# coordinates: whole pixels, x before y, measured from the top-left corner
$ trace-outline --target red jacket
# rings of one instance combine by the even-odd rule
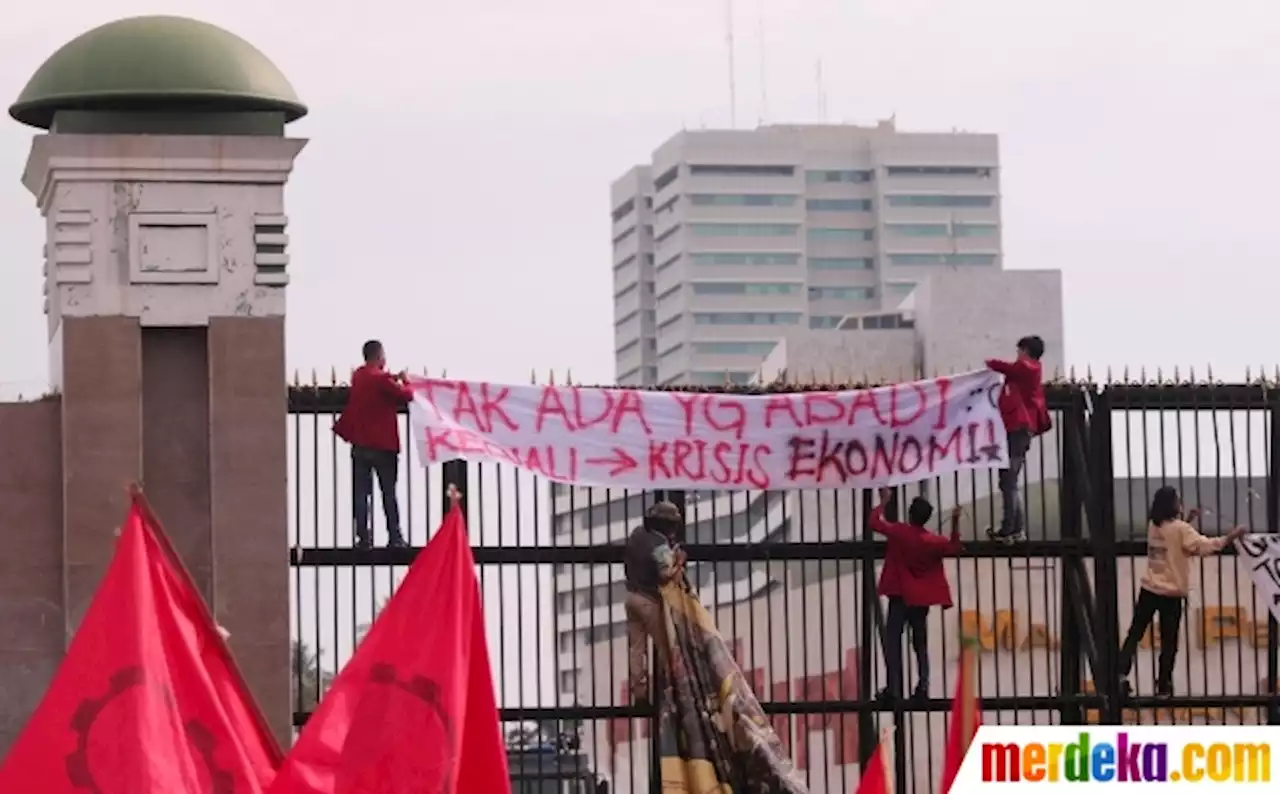
[[[366,363],[353,373],[347,404],[333,428],[335,433],[350,444],[377,450],[399,452],[400,448],[398,411],[401,406],[412,400],[414,392],[385,370]]]
[[[1036,436],[1049,429],[1049,416],[1045,400],[1042,378],[1042,368],[1040,362],[1025,356],[1021,356],[1013,362],[992,359],[985,362],[988,368],[1005,376],[1005,383],[999,399],[999,407],[1007,432],[1025,430]]]
[[[885,535],[887,539],[887,549],[877,591],[880,596],[903,598],[908,606],[941,606],[949,609],[952,605],[951,593],[943,564],[945,557],[959,554],[960,548],[958,526],[953,525],[949,539],[935,534],[926,528],[904,523],[889,522],[883,518],[883,506],[876,506],[870,514],[870,525],[874,532]]]

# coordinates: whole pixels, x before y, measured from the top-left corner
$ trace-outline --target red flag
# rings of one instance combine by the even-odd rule
[[[976,679],[976,658],[973,641],[967,638],[963,640],[959,659],[956,692],[953,702],[941,783],[941,794],[948,793],[981,722],[981,714]]]
[[[139,496],[135,494],[115,555],[46,694],[0,767],[0,792],[52,794],[255,794],[268,788],[282,755],[257,709],[204,602]]]
[[[500,794],[511,791],[504,743],[499,725],[475,566],[460,508],[453,506],[432,542],[423,550],[301,732],[269,794],[403,794],[410,791],[437,794]]]
[[[880,741],[865,765],[854,794],[895,794],[895,768],[892,728],[886,728],[881,731]]]

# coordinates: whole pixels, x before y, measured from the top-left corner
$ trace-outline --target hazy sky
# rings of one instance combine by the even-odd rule
[[[114,18],[145,13],[182,13],[222,25],[256,43],[285,71],[312,113],[289,130],[312,141],[299,160],[287,197],[292,253],[288,340],[290,365],[306,373],[350,365],[363,338],[385,338],[394,363],[479,378],[526,381],[530,369],[572,368],[575,379],[606,382],[613,375],[608,183],[682,127],[729,125],[725,4],[719,0],[648,0],[642,3],[580,0],[447,0],[361,3],[74,0],[26,6],[0,30],[0,98],[11,102],[40,61],[73,35]],[[1065,274],[1068,360],[1075,365],[1212,363],[1225,376],[1280,359],[1270,321],[1277,286],[1272,184],[1280,175],[1276,122],[1280,120],[1280,10],[1264,0],[1201,2],[1076,0],[1068,4],[1011,0],[808,0],[785,3],[737,0],[738,125],[818,120],[816,62],[822,59],[829,121],[870,121],[895,114],[901,129],[968,129],[1001,135],[1006,261],[1010,268],[1061,268]],[[8,391],[39,391],[46,379],[45,327],[41,315],[41,227],[34,202],[19,182],[33,130],[0,123],[0,216],[7,260],[0,292],[0,379]],[[766,55],[761,87],[760,27]]]

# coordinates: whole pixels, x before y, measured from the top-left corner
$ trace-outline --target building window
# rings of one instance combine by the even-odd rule
[[[806,182],[810,184],[845,183],[862,183],[872,181],[874,172],[867,170],[811,170],[806,172]]]
[[[773,237],[783,237],[797,235],[799,224],[735,223],[695,223],[690,225],[691,232],[697,236]]]
[[[673,346],[662,351],[659,355],[659,360],[675,354],[681,351],[683,347],[682,343]]]
[[[612,219],[615,223],[621,220],[634,211],[635,207],[635,203],[634,199],[629,199],[612,211]]]
[[[995,265],[997,255],[988,253],[953,253],[949,254],[889,254],[889,264],[906,266],[917,265]]]
[[[613,266],[614,271],[618,271],[635,262],[636,258],[634,254],[628,256]]]
[[[809,287],[808,294],[810,300],[865,300],[874,297],[874,288],[870,287]]]
[[[891,294],[899,296],[907,295],[913,291],[916,286],[916,282],[888,282],[886,285],[887,291]]]
[[[693,292],[697,295],[784,295],[799,294],[802,285],[797,283],[777,282],[693,282]]]
[[[621,356],[630,351],[638,347],[640,343],[640,339],[636,339],[616,349],[615,353],[617,356]]]
[[[639,375],[640,367],[635,367],[618,375],[617,380],[620,382],[629,380]]]
[[[777,343],[772,341],[765,341],[761,342],[751,341],[727,342],[695,342],[691,344],[692,350],[695,354],[708,355],[752,355],[764,357],[771,353]]]
[[[796,195],[771,194],[695,194],[690,196],[691,202],[694,206],[774,207],[793,207],[797,199]]]
[[[800,323],[801,313],[775,312],[705,312],[693,314],[695,324],[708,325],[794,325]]]
[[[951,233],[951,225],[944,223],[922,223],[920,224],[887,224],[886,229],[896,236],[913,237],[948,237]]]
[[[568,631],[560,633],[558,640],[559,651],[562,653],[566,653],[572,650],[574,646],[574,632]]]
[[[730,165],[701,164],[689,166],[691,175],[698,176],[702,175],[709,176],[715,175],[722,176],[781,176],[786,177],[793,176],[795,171],[794,166],[786,165]]]
[[[578,681],[578,671],[573,670],[561,671],[559,675],[561,693],[576,692]]]
[[[633,311],[615,321],[615,328],[619,327],[625,324],[639,315],[639,311]]]
[[[613,243],[615,247],[636,233],[638,227],[633,226],[613,237]]]
[[[678,284],[669,288],[656,297],[656,303],[659,305],[668,300],[677,296],[683,288],[684,284]]]
[[[637,290],[639,286],[639,282],[632,282],[615,293],[615,300],[621,299],[633,292]]]
[[[841,316],[810,316],[809,321],[809,325],[811,329],[833,329],[838,327],[843,317]]]
[[[808,233],[809,240],[846,241],[867,241],[873,239],[873,230],[866,229],[818,228],[809,228]]]
[[[953,234],[958,237],[987,237],[996,235],[997,231],[997,224],[975,223],[957,223],[953,225]]]
[[[682,313],[678,313],[666,319],[660,324],[657,327],[659,331],[666,329],[678,322],[685,316]]]
[[[867,270],[874,268],[874,259],[867,257],[852,258],[832,257],[809,257],[809,268],[816,270]]]
[[[677,262],[681,258],[681,254],[677,254],[657,265],[655,269],[655,274],[663,271]]]
[[[945,176],[990,177],[993,171],[992,167],[978,166],[887,166],[886,171],[887,175],[893,177],[928,176]]]
[[[681,198],[680,194],[673,197],[657,207],[654,212],[655,216],[660,216],[669,212],[673,212],[675,207]]]
[[[654,185],[655,192],[659,192],[675,181],[678,176],[679,170],[679,166],[674,166],[656,178]]]
[[[861,327],[866,330],[885,330],[914,328],[914,321],[900,314],[869,316],[863,317]]]
[[[689,374],[689,383],[699,385],[722,385],[727,383],[736,384],[748,384],[756,374],[752,371],[694,371]]]
[[[674,235],[680,228],[680,224],[675,224],[663,232],[660,236],[655,239],[655,244],[660,244],[662,243]]]
[[[780,253],[700,253],[690,255],[694,265],[796,265],[800,259],[800,254]]]
[[[886,196],[889,207],[957,208],[988,208],[994,206],[995,196],[973,195],[923,195],[900,194]]]
[[[872,207],[871,199],[807,199],[806,204],[806,209],[812,211],[870,211]]]

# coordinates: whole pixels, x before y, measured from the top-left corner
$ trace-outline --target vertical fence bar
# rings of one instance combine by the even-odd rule
[[[1106,698],[1106,724],[1121,723],[1120,690],[1117,661],[1119,647],[1118,590],[1119,586],[1114,495],[1115,471],[1114,467],[1112,426],[1113,410],[1111,389],[1100,391],[1089,389],[1086,393],[1093,404],[1089,419],[1088,465],[1092,476],[1090,538],[1094,553],[1094,586],[1098,624],[1094,634],[1099,663],[1094,676],[1102,678],[1101,686],[1095,679],[1095,689]]]
[[[1085,425],[1083,399],[1075,393],[1060,414],[1061,491],[1059,497],[1059,517],[1062,541],[1067,544],[1083,544],[1083,527],[1081,517],[1082,490],[1080,480],[1087,475],[1078,464],[1080,456],[1071,455],[1068,445],[1083,436]],[[1064,700],[1077,699],[1082,693],[1082,632],[1088,629],[1077,620],[1075,603],[1081,595],[1072,591],[1081,583],[1076,571],[1082,566],[1082,554],[1078,548],[1070,551],[1064,550],[1060,574],[1064,596],[1060,600],[1060,623],[1061,627],[1059,663],[1060,693]],[[1064,725],[1083,724],[1084,716],[1078,704],[1064,702],[1060,710],[1060,722]]]
[[[859,572],[861,601],[859,615],[859,700],[866,704],[874,700],[872,679],[873,657],[873,629],[875,621],[874,610],[879,606],[876,592],[875,555],[865,550],[860,556]],[[864,708],[858,714],[859,748],[860,764],[864,769],[878,741],[877,731],[872,709]],[[873,537],[869,519],[873,504],[873,494],[868,488],[861,491],[861,526],[860,539],[867,544]],[[799,739],[804,740],[803,734]]]
[[[1269,433],[1268,461],[1264,475],[1266,479],[1266,495],[1267,533],[1272,534],[1280,533],[1280,389],[1266,390]],[[1280,693],[1280,627],[1268,603],[1267,662],[1267,694],[1273,698],[1267,716],[1269,724],[1280,725],[1280,703],[1275,702]]]

